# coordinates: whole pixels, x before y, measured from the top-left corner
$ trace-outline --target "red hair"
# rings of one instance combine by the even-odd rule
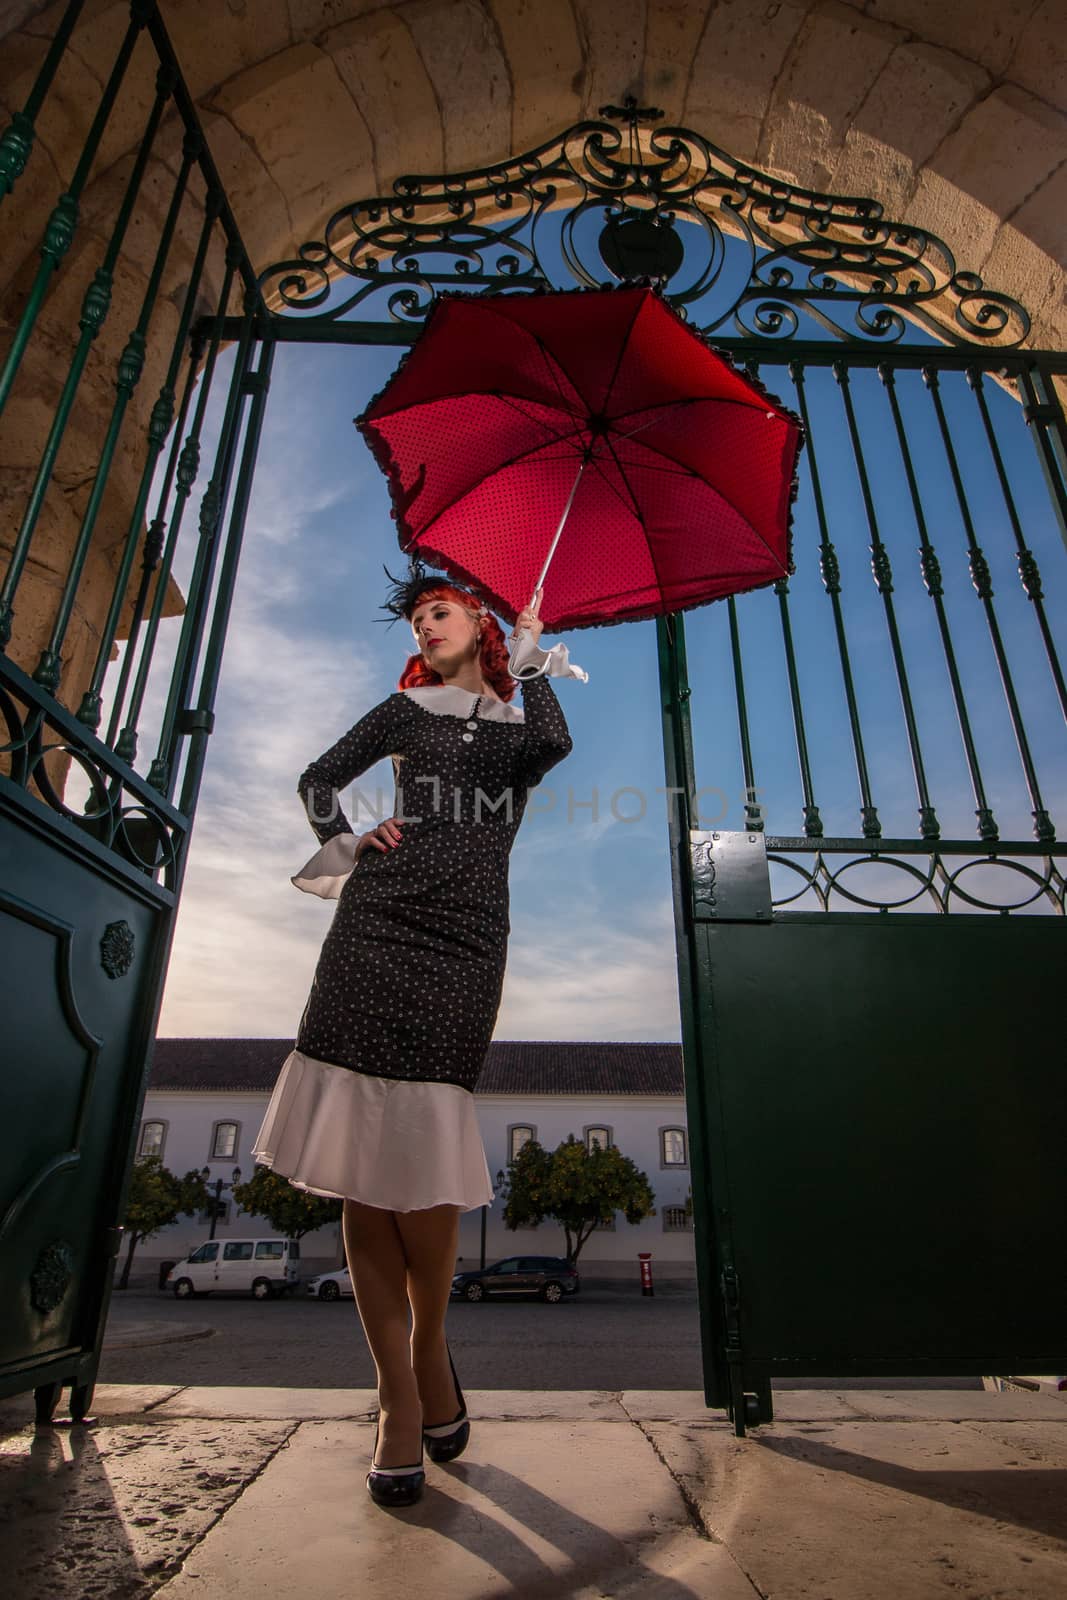
[[[480,664],[484,679],[503,700],[508,702],[514,697],[516,682],[509,672],[509,651],[502,628],[494,616],[488,612],[481,631]],[[409,657],[398,681],[398,689],[439,685],[445,680],[426,663],[420,651]],[[443,599],[462,605],[476,615],[482,602],[466,591],[444,582],[419,594],[418,605],[431,600]]]

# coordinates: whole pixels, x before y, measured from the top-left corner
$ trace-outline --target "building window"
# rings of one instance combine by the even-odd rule
[[[687,1137],[684,1129],[675,1127],[668,1127],[660,1129],[661,1151],[661,1167],[688,1167]]]
[[[237,1155],[239,1126],[236,1122],[217,1122],[214,1127],[210,1156],[210,1159],[232,1159]]]
[[[615,1231],[616,1226],[614,1213],[610,1217],[600,1219],[597,1224],[597,1231]]]
[[[138,1150],[138,1157],[155,1156],[162,1157],[165,1135],[165,1124],[160,1121],[146,1121],[142,1125]]]
[[[609,1148],[612,1142],[611,1128],[602,1126],[588,1126],[585,1130],[585,1141],[587,1148],[590,1152],[596,1148]]]
[[[508,1141],[509,1159],[514,1160],[525,1144],[536,1138],[536,1127],[529,1125],[511,1125],[508,1131]]]
[[[687,1211],[686,1206],[665,1206],[662,1211],[663,1219],[663,1227],[665,1232],[687,1232],[692,1231],[692,1220]]]
[[[218,1226],[229,1226],[231,1207],[228,1201],[220,1199],[217,1203],[212,1195],[209,1207],[198,1212],[198,1221],[200,1225],[210,1225],[213,1215]]]

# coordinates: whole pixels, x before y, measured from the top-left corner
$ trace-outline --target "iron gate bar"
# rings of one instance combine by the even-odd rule
[[[244,532],[275,349],[273,340],[268,335],[260,340],[258,365],[254,373],[246,369],[242,384],[242,394],[251,398],[240,463],[229,520],[229,528],[214,601],[214,610],[195,710],[188,718],[191,730],[180,805],[183,814],[191,816],[195,810],[206,756],[207,741],[213,726],[214,707]],[[250,305],[250,325],[255,310]]]
[[[136,753],[136,726],[145,685],[139,677],[140,693],[131,704],[129,720],[119,737],[120,723],[152,577],[163,561],[158,580],[160,604],[154,618],[157,626],[173,558],[174,540],[165,548],[165,514],[182,443],[191,398],[203,349],[195,342],[187,346],[188,335],[212,232],[218,217],[217,206],[206,206],[194,261],[184,297],[167,371],[149,420],[146,457],[126,539],[134,542],[139,535],[159,455],[171,433],[171,447],[156,503],[156,513],[145,530],[141,574],[112,707],[107,741],[123,759],[132,762]],[[174,419],[175,388],[182,360],[187,353],[188,363],[178,414]]]
[[[819,559],[821,578],[832,607],[839,661],[849,717],[850,733],[860,792],[862,824],[865,838],[877,838],[881,829],[872,794],[850,660],[841,600],[840,569],[835,549],[830,537],[806,395],[804,364],[792,359],[787,367],[796,391],[799,410],[805,429],[806,450],[820,540]]]
[[[17,588],[30,550],[46,492],[50,485],[72,407],[91,348],[108,315],[114,271],[138,194],[149,156],[170,91],[161,74],[150,115],[103,260],[85,291],[79,323],[81,330],[14,545],[12,556],[0,594],[0,643],[5,646],[11,637],[13,610]],[[42,654],[34,676],[42,686],[56,692],[60,679],[59,653],[89,541],[83,524],[63,589],[52,637]]]
[[[831,370],[840,390],[870,537],[871,568],[876,586],[881,596],[907,734],[910,757],[917,793],[921,836],[927,839],[937,838],[941,831],[930,799],[912,697],[903,654],[893,600],[893,581],[890,557],[881,537],[855,413],[847,364],[835,361]]]
[[[149,780],[161,793],[168,793],[172,775],[169,770],[174,732],[179,710],[187,696],[194,663],[190,662],[197,606],[202,606],[203,569],[207,560],[213,504],[210,481],[201,503],[198,543],[167,700],[159,732],[156,755],[150,767]],[[222,312],[229,300],[236,271],[228,248],[226,266],[218,301],[219,312],[209,346],[192,427],[180,454],[171,535],[176,541],[191,490],[199,472],[201,434],[222,338],[221,330]],[[251,322],[246,316],[241,328],[225,417],[217,448],[220,452],[226,440],[226,429],[232,422],[237,374],[246,358]],[[146,680],[151,661],[143,659],[137,685]],[[154,646],[157,630],[152,629],[150,642]],[[156,601],[161,605],[158,587]]]
[[[172,194],[136,325],[119,360],[116,381],[116,399],[83,523],[82,538],[89,542],[107,484],[125,412],[143,370],[147,336],[181,208],[184,202],[189,176],[197,154],[198,141],[185,136],[182,163]],[[142,478],[143,493],[139,493],[124,544],[92,674],[78,711],[79,720],[95,730],[102,720],[101,691],[125,597],[149,485],[146,473],[155,456],[149,448]],[[171,419],[161,418],[160,445]]]
[[[11,122],[0,137],[0,204],[12,191],[17,180],[24,171],[33,147],[36,120],[65,52],[85,0],[70,0],[49,47],[33,87],[22,109],[13,114]]]
[[[1024,396],[1024,416],[1030,428],[1054,506],[1058,512],[1061,535],[1067,548],[1067,422],[1055,389],[1047,376],[1058,369],[1046,364],[1022,370],[1018,380]]]
[[[735,699],[744,779],[746,828],[761,831],[763,827],[762,813],[755,798],[757,792],[748,721],[740,637],[735,598],[732,594],[727,598],[731,651],[733,664]]]
[[[139,35],[147,20],[147,14],[154,6],[156,0],[132,0],[130,21],[70,185],[60,197],[46,226],[41,246],[41,261],[0,376],[0,416],[3,411],[15,377],[34,327],[52,275],[68,252],[77,226],[80,199]],[[7,643],[0,633],[0,645]]]
[[[1067,688],[1045,612],[1039,565],[1026,542],[1006,471],[1002,453],[991,420],[985,395],[983,376],[979,367],[967,368],[966,377],[978,407],[990,453],[993,460],[1006,510],[1016,543],[1018,572],[1024,592],[1034,609],[1062,711],[1067,720]]]
[[[786,662],[791,712],[802,790],[805,834],[810,837],[821,837],[823,832],[821,817],[816,803],[808,749],[789,607],[789,580],[783,577],[774,584],[774,592],[779,602],[779,616]]]
[[[201,501],[198,523],[197,554],[188,594],[182,630],[171,679],[171,689],[156,756],[149,773],[149,781],[171,800],[176,782],[181,740],[187,729],[183,724],[184,712],[196,676],[204,630],[207,623],[219,546],[219,534],[224,516],[236,451],[246,382],[256,326],[255,308],[250,304],[236,352],[212,473]]]
[[[24,524],[27,556],[40,509],[54,471],[56,459],[90,349],[110,311],[114,272],[138,196],[152,149],[174,83],[171,69],[159,68],[156,95],[105,256],[86,292],[80,322],[82,331],[56,413],[56,419],[41,462],[37,483],[28,503],[27,520]],[[141,361],[136,349],[124,351],[119,363],[119,403],[113,412],[100,465],[64,583],[53,630],[35,671],[34,679],[56,694],[60,686],[62,665],[60,654],[74,604],[126,402],[140,374]]]
[[[975,802],[979,836],[982,840],[995,841],[999,836],[999,831],[986,795],[944,602],[944,591],[940,564],[929,534],[911,452],[897,396],[895,374],[891,364],[883,363],[878,367],[878,374],[887,394],[920,542],[920,566],[923,584],[935,607],[936,617]]]
[[[1031,801],[1035,836],[1040,841],[1051,841],[1056,837],[1055,828],[1045,808],[993,601],[992,581],[987,561],[977,541],[969,505],[941,396],[939,374],[933,366],[926,366],[921,373],[932,399],[968,546],[970,568],[974,589],[982,603],[993,648]]]
[[[157,502],[157,513],[146,536],[144,566],[140,590],[147,590],[153,568],[158,567],[156,584],[126,721],[116,741],[110,731],[108,740],[122,759],[132,762],[137,753],[139,719],[153,662],[159,626],[186,504],[199,469],[199,432],[210,389],[216,357],[212,354],[199,392],[198,411],[188,438],[183,439],[189,404],[196,385],[203,349],[195,340],[190,346],[187,373],[178,417],[174,426],[165,477]],[[157,555],[166,524],[166,510],[176,471],[175,503],[161,552]],[[127,674],[133,659],[134,638],[132,634],[123,663],[123,675]],[[120,714],[122,698],[117,690],[113,726]],[[123,687],[125,676],[120,679],[119,689]]]

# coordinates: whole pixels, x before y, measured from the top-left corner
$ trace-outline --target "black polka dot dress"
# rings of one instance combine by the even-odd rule
[[[321,848],[293,882],[337,902],[292,1053],[282,1070],[254,1150],[256,1158],[308,1190],[402,1211],[448,1202],[468,1209],[491,1202],[492,1192],[472,1096],[492,1036],[501,996],[510,933],[508,859],[530,792],[573,747],[565,719],[546,673],[521,681],[523,707],[445,684],[396,692],[376,706],[301,776],[299,788]],[[337,794],[385,757],[392,757],[402,841],[383,853],[370,846],[353,866],[356,835],[340,806]],[[556,675],[586,676],[568,665],[564,646],[544,655]]]

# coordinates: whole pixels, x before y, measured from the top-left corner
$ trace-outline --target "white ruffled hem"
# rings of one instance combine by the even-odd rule
[[[510,675],[520,681],[543,675],[554,677],[571,677],[588,683],[588,673],[578,665],[570,662],[568,648],[562,641],[546,651],[535,642],[529,630],[524,628],[512,646],[509,659]]]
[[[253,1149],[254,1160],[286,1177],[295,1186],[328,1198],[348,1198],[388,1210],[411,1211],[449,1203],[468,1211],[493,1202],[493,1192],[472,1093],[458,1085],[380,1078],[322,1062],[294,1050],[283,1065]]]

